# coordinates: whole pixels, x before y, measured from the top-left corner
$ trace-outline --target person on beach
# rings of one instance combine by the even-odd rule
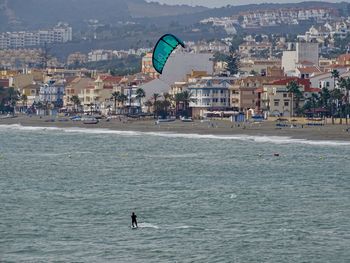
[[[137,218],[136,220],[137,217],[135,213],[133,211],[131,216],[132,222],[132,227],[138,227],[137,224]]]

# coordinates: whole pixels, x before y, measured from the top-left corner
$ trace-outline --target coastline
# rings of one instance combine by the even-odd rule
[[[276,122],[270,121],[266,121],[262,123],[248,124],[240,124],[232,123],[226,120],[214,120],[210,122],[204,122],[196,121],[189,123],[182,122],[178,120],[168,123],[163,123],[156,125],[154,120],[137,120],[131,119],[122,121],[115,119],[108,122],[103,119],[97,124],[84,124],[80,122],[66,121],[59,121],[60,117],[54,122],[46,122],[52,118],[48,117],[40,118],[36,116],[29,117],[27,116],[20,116],[15,118],[0,119],[0,125],[20,125],[26,127],[78,128],[91,129],[103,129],[115,131],[154,133],[165,133],[188,134],[224,136],[250,136],[287,137],[293,139],[316,141],[341,141],[350,142],[350,132],[345,130],[350,126],[342,125],[333,125],[329,124],[324,126],[305,126],[297,125],[297,127],[286,127],[280,128],[276,127]]]

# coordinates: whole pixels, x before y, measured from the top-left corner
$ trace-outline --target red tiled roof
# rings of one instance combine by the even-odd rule
[[[121,81],[122,77],[120,76],[101,76],[101,80],[104,82],[115,83],[119,83]]]
[[[306,67],[298,68],[298,69],[300,73],[317,73],[322,71],[319,68],[315,66],[310,66],[312,67]]]
[[[319,88],[305,87],[305,90],[303,91],[308,92],[317,93],[321,92],[321,89]]]
[[[296,84],[302,85],[306,88],[310,87],[310,81],[307,79],[302,79],[294,77],[289,77],[287,78],[286,78],[271,82],[270,86],[271,85],[288,85],[290,82],[295,81],[298,83]]]

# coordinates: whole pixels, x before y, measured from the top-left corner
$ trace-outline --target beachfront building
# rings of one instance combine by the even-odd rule
[[[202,77],[198,82],[189,84],[187,88],[192,95],[192,100],[189,105],[192,110],[192,117],[197,118],[204,117],[207,112],[219,111],[222,112],[230,109],[230,96],[229,87],[233,84],[234,80],[233,78],[225,77]]]
[[[108,75],[99,75],[92,85],[86,87],[83,91],[84,111],[89,112],[98,112],[104,114],[108,114],[112,112],[113,108],[112,94],[119,84],[122,78],[123,77],[115,77]]]
[[[298,100],[294,98],[287,88],[288,84],[294,81],[297,83],[302,93],[306,92],[310,92],[310,82],[308,79],[304,79],[288,77],[284,79],[273,81],[270,83],[263,85],[261,96],[261,110],[271,116],[276,116],[293,117],[298,108],[300,108],[303,106],[305,99],[303,97]]]
[[[41,86],[39,92],[39,102],[40,102],[45,105],[50,105],[54,108],[59,108],[63,106],[64,85],[57,85],[56,86],[55,81],[49,81],[49,82]]]
[[[230,92],[230,105],[234,110],[241,111],[253,110],[256,112],[260,112],[260,95],[263,85],[282,78],[284,78],[280,76],[250,76],[238,80],[229,88]]]
[[[91,78],[78,76],[76,77],[68,78],[66,79],[66,83],[65,94],[63,98],[64,108],[65,109],[69,111],[73,110],[77,110],[79,111],[81,110],[83,105],[86,104],[90,104],[90,101],[88,102],[83,99],[85,99],[84,92],[93,88],[94,86],[94,80]],[[78,96],[78,97],[80,101],[80,105],[74,105],[71,99],[74,96]]]

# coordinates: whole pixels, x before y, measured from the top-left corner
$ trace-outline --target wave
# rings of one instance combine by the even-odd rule
[[[262,143],[287,144],[305,144],[309,145],[330,146],[350,146],[350,142],[345,141],[329,140],[318,140],[296,139],[290,137],[282,136],[276,136],[240,135],[222,135],[202,134],[188,133],[156,132],[127,131],[105,129],[101,128],[79,128],[75,127],[71,128],[45,127],[23,126],[19,124],[14,124],[10,125],[0,125],[0,129],[4,130],[8,130],[15,129],[13,130],[34,131],[59,131],[69,133],[99,134],[112,134],[126,136],[142,136],[146,135],[150,136],[172,138],[199,139],[206,139],[229,140],[249,141],[253,142]]]

